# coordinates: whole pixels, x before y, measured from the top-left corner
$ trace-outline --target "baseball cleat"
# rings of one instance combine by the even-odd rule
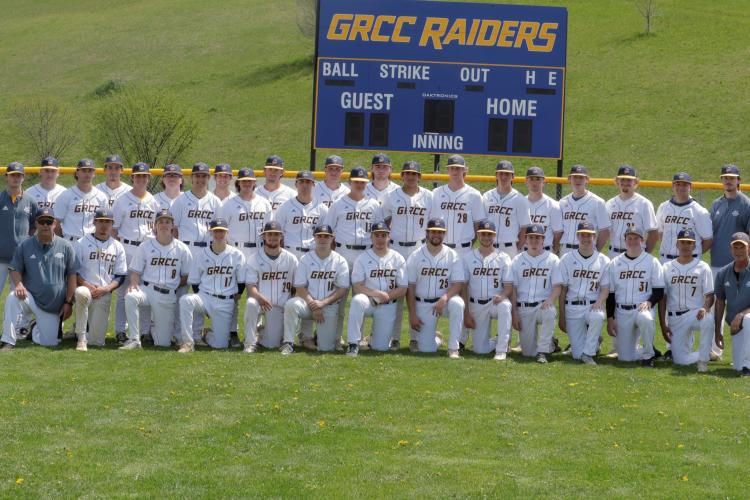
[[[315,340],[309,338],[307,338],[303,340],[302,339],[301,346],[305,349],[313,351],[317,350],[317,346]]]
[[[570,344],[566,344],[568,345],[562,350],[561,354],[564,355],[571,355],[572,351],[571,346]]]
[[[13,350],[16,347],[12,344],[6,343],[5,342],[2,348],[0,348],[0,351],[4,352],[8,352]]]
[[[451,359],[459,359],[460,357],[459,350],[457,349],[449,349],[448,352],[448,357]]]
[[[659,350],[654,346],[654,348],[653,346],[654,355],[652,359],[657,359],[662,358],[663,355],[661,351]],[[670,352],[670,357],[671,355],[671,350]]]
[[[350,343],[348,346],[346,353],[347,356],[354,357],[358,356],[359,349],[360,347],[358,344],[354,343]]]
[[[280,348],[280,351],[282,355],[288,355],[293,353],[294,351],[293,346],[291,342],[283,342]]]
[[[256,351],[256,346],[253,344],[249,344],[251,345],[246,345],[243,350],[243,352],[248,353],[255,353]]]
[[[519,342],[517,344],[511,347],[510,346],[509,352],[514,353],[521,353],[522,351],[522,349]]]
[[[584,354],[581,356],[581,360],[583,364],[590,365],[594,366],[597,365],[596,361],[591,356]]]
[[[194,347],[193,343],[185,343],[180,346],[180,347],[178,351],[180,353],[187,353],[194,352]]]
[[[560,347],[560,345],[559,340],[555,337],[553,337],[553,352],[556,353],[561,352],[562,350]]]
[[[29,336],[30,332],[30,328],[23,327],[18,330],[17,336],[16,336],[18,340],[26,340]]]
[[[140,342],[136,340],[128,340],[127,342],[118,349],[123,350],[132,350],[141,349],[141,346],[142,347]]]
[[[656,367],[654,361],[655,357],[653,357],[648,359],[643,359],[641,363],[643,367],[652,368]]]
[[[710,361],[714,362],[719,360],[721,359],[721,355],[712,351],[709,356]]]
[[[410,340],[409,345],[408,347],[410,352],[418,352],[419,350],[418,345],[418,341],[416,340]]]
[[[459,352],[464,352],[465,350],[465,344],[461,342],[459,342]]]
[[[494,357],[493,359],[497,361],[505,361],[507,358],[507,354],[504,352],[497,352]]]
[[[234,348],[238,348],[242,347],[239,337],[237,332],[233,331],[234,332],[230,332],[230,347]]]
[[[544,353],[538,353],[536,356],[536,362],[539,363],[544,364],[548,363],[548,359],[546,354]]]
[[[618,353],[616,349],[614,347],[609,353],[604,356],[609,359],[614,359],[618,358]]]
[[[152,335],[149,333],[147,333],[141,337],[141,343],[144,345],[154,345],[154,341]]]
[[[195,347],[209,347],[208,343],[206,341],[204,336],[202,336],[197,339],[193,339],[193,343]]]
[[[750,368],[746,367],[743,367],[742,372],[741,370],[740,376],[745,377],[750,377]]]
[[[370,349],[370,338],[369,336],[367,337],[363,337],[359,342],[359,349],[365,351]],[[351,349],[351,345],[350,343],[347,350],[347,354],[349,354],[349,350]]]
[[[127,336],[125,332],[116,332],[115,337],[116,341],[121,345],[126,343],[128,339],[127,340]]]
[[[400,341],[396,339],[392,339],[389,346],[389,350],[394,352],[400,350]]]
[[[697,371],[700,373],[707,373],[708,371],[708,363],[704,361],[698,361],[697,366]]]
[[[87,341],[85,340],[78,340],[77,342],[76,349],[77,351],[81,351],[83,352],[87,351]]]
[[[671,361],[673,358],[671,349],[664,351],[663,358],[664,360]]]

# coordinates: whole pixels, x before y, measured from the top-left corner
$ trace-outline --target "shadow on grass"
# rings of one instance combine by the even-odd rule
[[[313,57],[308,55],[289,61],[281,63],[264,66],[256,69],[248,73],[239,75],[235,81],[235,84],[240,87],[252,87],[264,85],[278,81],[286,78],[297,77],[308,71],[312,75],[313,67]]]

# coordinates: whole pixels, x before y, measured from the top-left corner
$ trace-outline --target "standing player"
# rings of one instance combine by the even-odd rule
[[[104,347],[112,296],[112,292],[122,287],[127,275],[126,254],[122,244],[111,236],[114,219],[110,210],[105,208],[97,210],[94,216],[95,233],[88,234],[75,243],[75,247],[80,266],[77,277],[77,287],[75,291],[75,311],[76,315],[75,330],[78,339],[76,349],[85,352],[89,343],[100,347]]]
[[[18,162],[12,162],[7,166],[5,175],[7,188],[0,193],[0,236],[3,240],[3,244],[0,248],[0,294],[4,290],[8,275],[8,267],[17,247],[33,233],[35,227],[34,223],[38,209],[36,202],[23,191],[22,186],[25,171],[24,165]]]
[[[109,198],[91,184],[95,175],[94,161],[87,159],[83,159],[78,162],[75,175],[76,185],[69,188],[58,197],[55,203],[54,210],[55,218],[60,222],[56,228],[57,234],[69,241],[73,242],[94,231],[93,220],[94,213],[100,208],[109,208]]]
[[[480,221],[486,219],[486,214],[481,195],[478,190],[464,183],[464,179],[468,170],[463,157],[459,155],[452,155],[448,160],[447,171],[449,178],[448,184],[439,187],[433,191],[433,202],[429,215],[430,219],[441,218],[445,221],[447,231],[444,244],[450,248],[455,249],[459,257],[466,253],[470,252],[475,233]]]
[[[635,169],[628,165],[622,165],[618,170],[615,182],[620,193],[606,202],[607,211],[612,225],[610,237],[609,254],[610,259],[625,252],[625,232],[628,226],[636,226],[644,228],[647,232],[645,247],[646,253],[651,253],[658,240],[658,226],[652,202],[636,192],[639,182]]]
[[[209,229],[210,221],[215,218],[221,205],[221,201],[212,193],[208,191],[209,166],[200,162],[193,165],[191,176],[192,188],[179,196],[174,202],[170,210],[174,217],[175,236],[188,246],[195,257],[195,249],[206,248],[209,244]]]
[[[513,306],[513,326],[519,333],[521,352],[528,357],[535,357],[538,363],[547,363],[549,354],[554,351],[553,338],[557,312],[554,304],[561,292],[561,283],[558,271],[559,258],[543,248],[545,233],[543,226],[533,223],[526,231],[526,240],[528,249],[515,257],[511,265],[511,276],[513,287],[511,302]]]
[[[390,231],[385,222],[375,222],[371,230],[372,248],[365,251],[355,260],[351,278],[354,296],[351,301],[347,326],[348,355],[357,356],[359,349],[359,344],[363,337],[364,317],[373,316],[372,334],[369,347],[380,352],[389,350],[396,317],[396,300],[406,294],[408,285],[405,268],[405,261],[400,254],[389,248],[389,239]]]
[[[35,200],[39,209],[46,208],[53,210],[57,197],[67,189],[63,186],[56,183],[59,173],[59,163],[56,158],[49,156],[42,160],[39,174],[40,178],[40,182],[27,190],[26,194]]]
[[[495,351],[495,360],[504,361],[509,347],[512,307],[509,299],[512,293],[512,280],[510,274],[511,261],[508,255],[493,249],[497,231],[492,221],[482,221],[477,232],[480,246],[463,257],[467,285],[464,289],[464,300],[467,305],[464,315],[465,328],[473,330],[472,350],[476,353],[484,354]],[[491,318],[497,318],[497,337],[492,339],[490,334]]]
[[[715,324],[715,342],[720,348],[724,349],[724,343],[722,329],[724,316],[729,327],[733,345],[732,354],[732,367],[743,376],[750,376],[750,271],[748,257],[748,249],[750,245],[750,238],[746,233],[738,232],[732,236],[731,247],[733,261],[721,268],[716,277],[714,284],[716,299],[716,305],[714,318]]]
[[[526,227],[531,225],[529,204],[528,199],[512,187],[514,176],[514,166],[510,161],[502,160],[496,166],[496,174],[497,188],[486,192],[482,197],[488,220],[492,222],[497,229],[496,239],[494,246],[511,258],[524,249]]]
[[[589,177],[586,167],[579,165],[572,165],[568,179],[573,192],[562,198],[559,203],[563,224],[563,234],[561,240],[561,255],[578,248],[577,237],[577,227],[580,222],[590,222],[597,231],[596,249],[600,252],[609,238],[611,224],[604,200],[587,189]]]
[[[262,235],[264,244],[262,250],[250,256],[246,263],[246,281],[248,297],[245,312],[245,330],[244,353],[255,353],[257,343],[268,349],[279,348],[283,339],[284,321],[284,305],[291,297],[294,278],[298,265],[298,260],[293,254],[281,247],[282,233],[282,226],[275,221],[265,222]],[[262,336],[258,338],[258,321],[261,314],[265,317],[265,326]]]
[[[280,350],[282,354],[287,355],[293,353],[293,339],[300,332],[301,319],[313,319],[316,323],[317,351],[333,351],[337,346],[342,333],[337,327],[338,303],[347,295],[350,283],[349,269],[345,259],[331,248],[334,234],[330,226],[324,224],[315,228],[315,250],[307,253],[301,258],[295,275],[294,284],[296,295],[284,304],[284,340]]]
[[[545,237],[543,244],[543,249],[557,254],[559,251],[560,240],[563,232],[563,225],[559,206],[558,202],[545,194],[544,191],[545,175],[543,170],[539,167],[531,167],[527,170],[526,177],[526,183],[528,191],[527,200],[529,201],[530,217],[531,223],[541,225],[544,230]],[[525,245],[523,249],[527,249]]]
[[[707,210],[691,197],[691,190],[692,180],[689,174],[682,172],[674,175],[672,184],[673,188],[673,197],[669,200],[664,202],[658,207],[656,215],[661,243],[659,251],[660,261],[664,263],[677,257],[676,237],[678,232],[683,228],[692,229],[697,235],[695,256],[699,257],[711,248],[713,235],[710,215]]]
[[[147,239],[138,249],[129,266],[130,275],[128,289],[125,298],[125,305],[129,328],[128,340],[122,349],[129,350],[141,348],[142,326],[149,323],[141,320],[141,309],[149,310],[147,316],[154,323],[151,329],[154,345],[161,347],[169,347],[176,328],[179,332],[179,316],[178,301],[186,292],[187,279],[192,266],[192,257],[187,246],[172,236],[173,218],[167,209],[161,211],[156,215],[155,237]],[[184,347],[183,351],[192,351],[192,343]],[[178,332],[175,337],[179,340],[181,336]]]
[[[655,318],[653,308],[663,298],[664,288],[663,270],[657,259],[643,250],[645,237],[643,230],[636,226],[631,226],[625,231],[626,252],[612,259],[609,267],[610,277],[610,288],[607,300],[608,334],[615,338],[615,346],[620,361],[642,361],[643,366],[654,367],[655,350],[653,346],[655,330]],[[637,346],[639,335],[643,345],[642,349]]]
[[[557,279],[562,285],[559,301],[559,328],[569,335],[573,359],[579,360],[588,365],[596,365],[594,358],[598,349],[601,332],[605,319],[605,306],[610,286],[610,278],[608,267],[610,260],[603,254],[597,251],[594,245],[596,230],[590,222],[580,222],[577,229],[578,250],[564,255],[560,260]]]
[[[391,192],[399,188],[398,184],[391,181],[390,177],[392,170],[392,166],[390,158],[386,154],[378,153],[373,157],[371,167],[372,177],[372,181],[368,183],[365,189],[365,195],[376,200],[382,204],[386,196]]]
[[[672,356],[675,364],[690,365],[697,363],[699,372],[707,372],[714,335],[714,318],[710,312],[714,301],[714,285],[710,267],[700,259],[692,256],[695,245],[695,233],[688,229],[682,229],[677,236],[678,258],[667,262],[664,266],[665,295],[659,303],[658,311],[662,334],[667,342],[671,342]],[[700,331],[699,351],[693,351],[693,331]]]
[[[440,316],[449,316],[449,330],[448,355],[451,359],[459,359],[459,341],[462,333],[465,304],[460,294],[466,280],[463,265],[456,251],[443,244],[447,230],[445,220],[437,218],[428,220],[425,244],[412,254],[407,261],[408,290],[407,297],[410,325],[417,340],[419,352],[436,352],[442,340],[436,334],[437,321]]]
[[[266,198],[271,204],[272,209],[274,213],[286,201],[296,196],[296,191],[281,182],[284,170],[284,162],[282,158],[273,154],[265,160],[264,171],[265,183],[257,189],[257,194],[262,197]]]
[[[163,170],[161,182],[163,191],[159,192],[154,196],[159,205],[160,209],[164,209],[169,210],[174,202],[181,193],[183,182],[183,174],[180,166],[175,164],[167,164]]]
[[[108,208],[112,209],[115,201],[121,196],[130,191],[130,186],[120,180],[123,170],[123,163],[120,155],[111,155],[105,158],[104,167],[106,180],[95,187],[104,194],[108,199]]]
[[[215,187],[213,193],[223,202],[235,195],[231,190],[231,182],[233,175],[232,169],[229,164],[223,163],[225,164],[217,164],[214,168],[214,175]]]
[[[312,173],[308,171],[299,171],[296,176],[295,186],[297,190],[297,195],[280,206],[274,215],[274,219],[282,227],[284,247],[299,259],[314,248],[314,237],[313,232],[314,228],[321,224],[327,215],[328,209],[325,204],[314,202],[312,194],[315,183]]]
[[[344,165],[343,159],[337,155],[331,155],[326,158],[324,170],[325,175],[324,180],[317,183],[313,191],[313,197],[316,204],[322,204],[329,208],[333,203],[344,196],[349,192],[349,188],[341,183],[341,177]]]
[[[238,284],[244,280],[245,260],[241,251],[227,244],[228,224],[224,219],[213,219],[210,224],[212,239],[210,246],[199,250],[194,256],[188,279],[189,284],[199,285],[198,293],[183,296],[179,302],[182,333],[182,346],[179,352],[190,352],[195,344],[194,332],[195,318],[198,317],[202,325],[205,314],[211,319],[212,327],[204,340],[211,348],[224,349],[229,346],[231,324],[235,302],[238,298]]]
[[[736,165],[724,165],[721,169],[720,179],[724,189],[723,195],[713,201],[709,211],[712,225],[713,241],[711,252],[711,268],[715,277],[719,269],[732,262],[731,248],[730,243],[732,235],[737,232],[750,232],[750,198],[740,191],[740,171]]]

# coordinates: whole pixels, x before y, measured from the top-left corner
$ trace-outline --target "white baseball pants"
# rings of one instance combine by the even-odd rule
[[[22,313],[27,317],[34,316],[36,320],[36,325],[33,330],[32,338],[33,342],[44,346],[57,346],[59,341],[58,336],[60,321],[60,316],[56,313],[51,313],[43,310],[37,306],[32,295],[28,292],[26,299],[22,301],[17,298],[14,291],[11,291],[6,300],[4,314],[2,342],[15,345],[17,338],[17,332],[19,319]]]
[[[416,311],[417,317],[422,321],[421,330],[412,334],[417,338],[419,352],[436,352],[439,346],[438,340],[436,336],[436,330],[438,318],[433,312],[434,303],[416,301]],[[459,349],[459,342],[463,327],[463,316],[465,308],[465,303],[459,296],[453,296],[448,302],[443,310],[442,316],[449,318],[449,334],[448,349],[455,350]]]
[[[618,353],[618,359],[621,361],[638,361],[642,359],[651,359],[654,355],[653,346],[655,331],[655,319],[653,308],[645,311],[638,311],[638,309],[629,310],[625,310],[618,307],[615,312],[615,318],[617,326],[617,333],[614,344]],[[643,346],[642,350],[638,348],[639,333]]]
[[[153,321],[151,331],[155,347],[170,347],[175,328],[175,312],[178,308],[177,297],[175,293],[165,294],[156,291],[150,286],[141,284],[138,289],[125,294],[125,307],[128,325],[128,339],[140,341],[141,335],[146,332]],[[142,315],[143,311],[147,313]]]
[[[590,305],[565,305],[565,322],[573,359],[580,360],[582,355],[595,356],[599,346],[599,340],[606,315],[604,310],[592,311]]]
[[[680,365],[691,365],[699,361],[708,362],[714,337],[714,315],[707,312],[701,321],[696,318],[698,310],[692,310],[679,316],[668,316],[668,322],[673,336],[671,344],[673,363]],[[693,334],[697,330],[700,334],[698,351],[693,351]]]
[[[750,368],[750,314],[744,316],[742,323],[742,327],[739,332],[731,336],[732,344],[732,363],[735,370],[740,372],[745,367]]]
[[[404,309],[406,297],[405,295],[397,299],[396,315],[391,336],[392,340],[396,340],[400,341],[402,332],[402,328],[405,310]],[[391,245],[391,248],[401,255],[404,259],[406,261],[412,253],[421,247],[422,243],[418,242],[415,246],[409,247],[404,247],[400,246],[396,243]],[[410,340],[416,340],[415,333],[409,328]]]
[[[127,292],[128,284],[128,279],[126,278],[125,282],[114,291],[116,297],[115,304],[115,332],[126,332],[128,327],[127,318],[125,307],[125,296]],[[125,250],[126,262],[129,269],[133,257],[138,249],[138,246],[127,244],[123,242],[122,244]]]
[[[228,347],[233,308],[235,299],[220,299],[199,291],[197,294],[184,295],[179,302],[183,344],[193,342],[195,320],[199,320],[202,325],[206,314],[212,321],[212,334],[207,336],[206,341],[213,349],[224,349]]]
[[[75,331],[79,341],[83,340],[92,345],[99,346],[104,346],[109,317],[112,296],[111,292],[94,300],[89,289],[83,286],[76,287],[74,295],[75,299]]]
[[[540,353],[548,354],[553,352],[553,339],[557,314],[556,308],[553,305],[546,309],[542,310],[540,305],[533,307],[518,307],[518,313],[521,325],[521,329],[519,333],[520,344],[523,356],[532,357]]]
[[[259,344],[266,348],[278,348],[283,340],[284,322],[284,310],[283,306],[275,306],[269,311],[263,312],[258,302],[253,298],[248,298],[246,302],[246,307],[244,317],[244,346]],[[258,320],[261,315],[265,317],[265,327],[262,335],[258,339]]]
[[[468,305],[470,313],[474,319],[475,323],[475,328],[466,330],[471,333],[472,343],[472,351],[478,354],[486,354],[494,351],[499,352],[507,352],[509,343],[511,327],[511,302],[507,299],[497,304],[493,304],[492,300],[485,304],[470,301]],[[491,337],[490,333],[491,321],[493,318],[497,319],[497,337]]]
[[[341,336],[341,331],[337,329],[339,304],[336,303],[323,307],[324,323],[316,323],[317,345],[318,351],[332,351],[336,349],[338,341]],[[312,312],[305,300],[299,297],[293,297],[284,305],[284,342],[293,342],[294,338],[300,330],[301,323],[303,319],[313,319]]]
[[[349,317],[347,325],[347,337],[348,343],[359,343],[363,335],[364,320],[365,316],[373,317],[372,333],[370,345],[373,350],[380,351],[387,351],[390,346],[390,342],[393,330],[393,325],[396,318],[397,303],[393,302],[385,304],[373,305],[367,295],[361,294],[355,294],[351,301],[349,308]]]

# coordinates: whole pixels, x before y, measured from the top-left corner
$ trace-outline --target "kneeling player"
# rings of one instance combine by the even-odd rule
[[[680,365],[689,365],[697,363],[699,372],[707,372],[714,334],[714,318],[710,312],[714,301],[714,286],[711,269],[707,263],[693,256],[695,249],[695,232],[689,229],[684,229],[678,232],[676,245],[678,252],[678,258],[667,262],[664,266],[665,295],[659,303],[658,311],[663,336],[667,342],[671,342],[673,362]],[[693,351],[693,331],[700,331],[699,351]]]
[[[406,277],[404,258],[397,252],[389,248],[389,240],[390,230],[384,222],[378,222],[373,225],[371,232],[372,248],[365,251],[356,258],[351,277],[354,294],[350,305],[347,329],[348,348],[347,355],[353,356],[357,355],[362,334],[365,316],[373,316],[372,334],[369,346],[378,351],[385,351],[389,349],[391,336],[397,316],[397,300],[406,294],[408,284]]]

